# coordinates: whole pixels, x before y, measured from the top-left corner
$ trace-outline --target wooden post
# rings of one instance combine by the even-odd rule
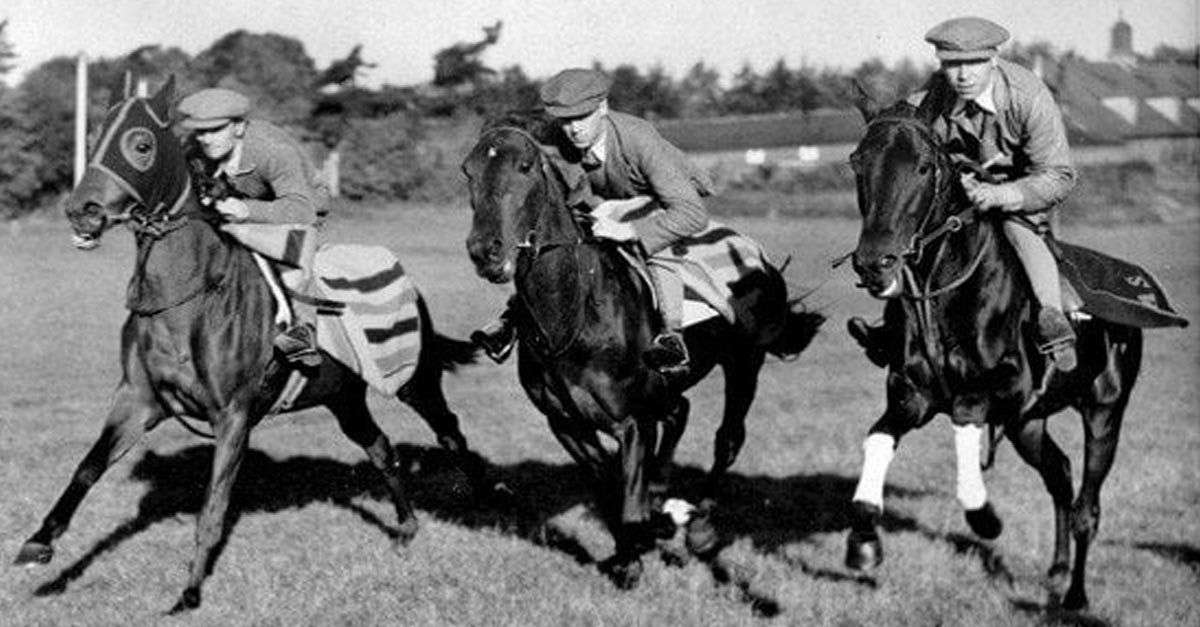
[[[327,155],[324,165],[326,181],[328,185],[331,197],[336,198],[340,197],[340,151],[335,149]]]
[[[74,161],[74,184],[78,184],[82,178],[86,167],[87,117],[88,92],[87,88],[88,82],[88,67],[87,53],[80,51],[77,57],[75,97],[75,131],[74,142],[75,146]]]

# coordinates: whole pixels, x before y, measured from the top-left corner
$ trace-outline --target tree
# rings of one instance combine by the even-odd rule
[[[313,106],[314,94],[312,87],[318,77],[314,62],[306,52],[302,43],[295,39],[277,34],[252,34],[241,29],[219,39],[209,48],[197,55],[192,66],[203,85],[230,88],[247,95],[255,104],[257,114],[272,120],[284,122],[308,117]]]
[[[13,69],[12,60],[17,56],[8,40],[5,31],[8,24],[8,20],[0,21],[0,80]]]
[[[30,131],[31,124],[16,98],[17,92],[0,81],[0,217],[11,217],[30,209],[33,205],[40,187],[38,172],[43,164],[43,157],[38,145],[37,136]],[[8,21],[0,22],[0,79],[13,69],[11,61],[16,55],[4,32]]]
[[[722,95],[719,73],[702,62],[696,62],[679,83],[680,117],[713,117],[723,114]]]
[[[437,52],[434,58],[434,74],[433,85],[440,87],[478,86],[487,77],[495,74],[494,70],[485,66],[479,57],[485,49],[498,41],[502,24],[500,20],[492,26],[483,28],[484,38],[476,42],[462,42]]]
[[[1153,51],[1149,58],[1150,62],[1172,64],[1187,65],[1200,67],[1200,44],[1190,49],[1182,48],[1178,48],[1165,44],[1159,44]]]

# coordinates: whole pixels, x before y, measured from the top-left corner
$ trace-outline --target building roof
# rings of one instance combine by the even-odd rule
[[[1175,64],[1141,64],[1130,66],[1109,62],[1092,62],[1080,59],[1068,59],[1060,63],[1047,62],[1043,65],[1046,81],[1051,85],[1064,109],[1068,129],[1078,135],[1082,143],[1155,137],[1186,137],[1200,135],[1200,113],[1194,103],[1200,102],[1200,70],[1194,66]]]
[[[857,142],[866,130],[861,114],[854,110],[820,110],[807,113],[789,113],[747,116],[728,116],[716,118],[661,120],[655,124],[663,136],[685,152],[710,152],[837,144],[852,144]]]

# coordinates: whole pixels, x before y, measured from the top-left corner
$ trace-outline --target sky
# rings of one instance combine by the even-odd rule
[[[84,52],[93,57],[119,57],[143,45],[156,44],[198,54],[222,36],[236,30],[287,35],[301,42],[320,70],[348,54],[355,44],[362,44],[362,59],[379,65],[361,75],[366,86],[411,85],[431,80],[434,53],[456,43],[481,40],[482,27],[503,19],[499,41],[482,55],[483,63],[497,70],[519,64],[531,78],[546,78],[564,67],[631,64],[644,71],[657,65],[678,79],[700,60],[727,78],[747,64],[761,73],[781,58],[789,65],[848,70],[876,56],[890,65],[906,57],[920,64],[933,63],[932,48],[922,40],[925,31],[942,20],[971,13],[1003,24],[1019,42],[1049,41],[1058,51],[1073,50],[1088,59],[1103,60],[1108,50],[1111,27],[1121,15],[1132,27],[1134,51],[1148,54],[1160,43],[1188,49],[1200,40],[1200,0],[717,0],[186,0],[2,0],[0,20],[9,20],[5,33],[17,56],[11,85],[32,68],[53,57]]]

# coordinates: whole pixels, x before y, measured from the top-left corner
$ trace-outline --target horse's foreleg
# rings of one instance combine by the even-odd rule
[[[642,568],[641,555],[651,548],[655,539],[661,535],[670,536],[674,531],[674,524],[666,514],[653,515],[650,507],[647,471],[657,441],[657,428],[653,423],[644,424],[633,418],[627,418],[618,428],[617,434],[620,448],[622,495],[618,520],[612,527],[615,541],[615,555],[605,562],[603,569],[620,589],[629,589],[636,585],[640,577]]]
[[[1045,417],[1026,421],[1016,432],[1009,430],[1009,438],[1019,456],[1039,473],[1052,499],[1054,509],[1055,543],[1051,566],[1048,574],[1052,588],[1058,589],[1061,581],[1068,573],[1068,561],[1070,553],[1069,515],[1073,492],[1069,459],[1047,433]]]
[[[213,421],[215,438],[213,463],[205,500],[197,523],[194,556],[189,569],[188,582],[180,597],[169,613],[174,614],[199,607],[201,600],[201,587],[216,558],[214,550],[223,537],[233,486],[244,457],[249,438],[250,418],[244,409],[228,409],[220,420]]]
[[[894,456],[897,440],[893,435],[882,431],[872,431],[863,443],[864,458],[863,465],[850,508],[850,533],[847,541],[846,566],[855,570],[868,570],[881,564],[883,559],[882,546],[878,528],[883,512],[883,493],[887,470]]]
[[[982,426],[975,424],[953,424],[956,457],[957,497],[965,512],[967,522],[975,534],[986,540],[993,540],[1001,534],[1003,527],[1002,522],[989,502],[982,474],[981,455],[982,438],[984,434]]]
[[[400,459],[391,443],[370,414],[365,395],[365,385],[345,390],[339,402],[328,402],[327,406],[334,414],[343,433],[352,441],[363,449],[374,466],[382,475],[397,514],[399,541],[404,545],[414,537],[418,529],[418,521],[406,493]]]
[[[143,400],[131,385],[123,384],[117,391],[111,408],[99,437],[77,467],[67,487],[44,519],[40,527],[22,546],[13,563],[20,565],[34,565],[50,563],[54,553],[53,542],[66,531],[75,512],[90,489],[110,466],[123,457],[134,444],[164,416],[157,402]]]

